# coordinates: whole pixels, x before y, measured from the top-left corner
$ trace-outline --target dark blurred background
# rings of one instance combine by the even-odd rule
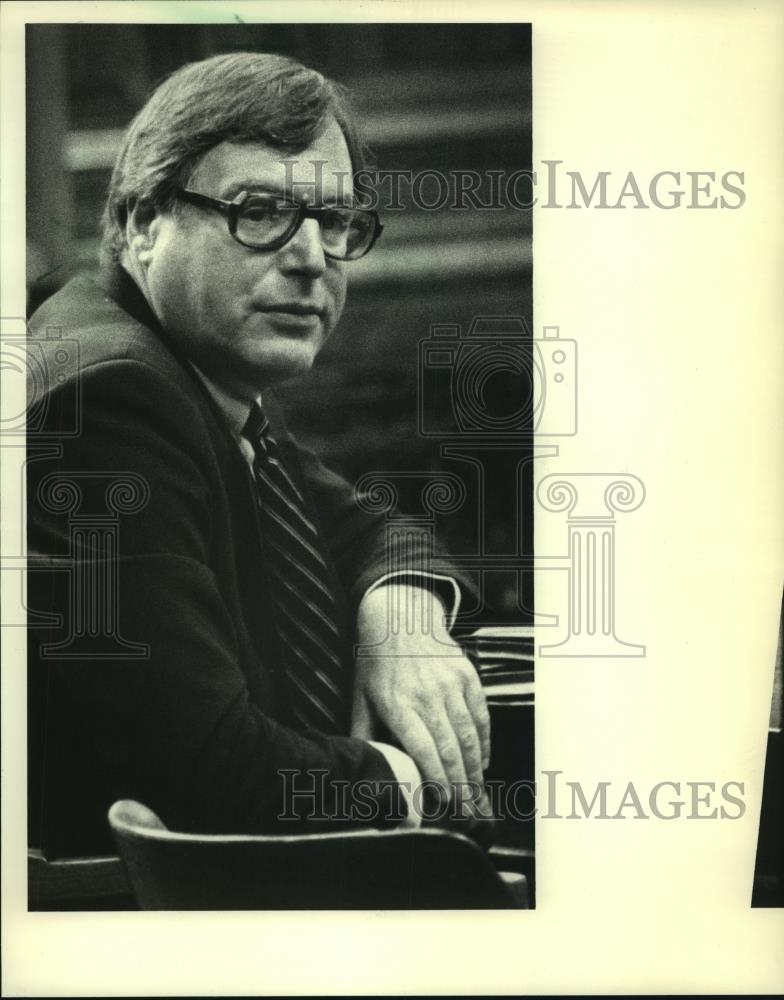
[[[29,305],[31,310],[78,271],[97,271],[100,214],[111,169],[124,129],[159,80],[184,63],[225,51],[254,50],[290,54],[348,86],[375,163],[382,169],[512,171],[531,168],[531,26],[516,24],[199,24],[72,24],[27,26],[27,209]],[[466,330],[476,316],[517,316],[532,330],[531,212],[508,207],[492,211],[421,210],[412,205],[404,185],[405,210],[384,212],[384,236],[367,258],[351,266],[348,305],[341,323],[310,376],[286,385],[281,392],[295,432],[353,480],[366,471],[448,470],[465,478],[470,498],[461,511],[443,517],[441,527],[456,552],[478,551],[475,497],[479,484],[470,465],[441,457],[438,440],[421,436],[417,429],[418,346],[434,324],[455,324]],[[489,490],[485,544],[489,552],[516,552],[515,523],[520,515],[513,485],[519,451],[495,454],[495,479],[509,483],[509,490]],[[513,573],[493,572],[486,576],[487,595],[495,610],[487,620],[518,621],[527,619],[519,605],[531,606],[531,587],[520,594]],[[530,477],[524,474],[524,549],[532,548]],[[498,399],[520,389],[497,384]]]

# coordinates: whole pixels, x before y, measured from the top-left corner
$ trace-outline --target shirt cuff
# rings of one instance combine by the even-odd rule
[[[446,626],[448,631],[452,630],[458,613],[461,599],[460,587],[454,578],[438,574],[406,570],[387,573],[374,582],[366,591],[366,595],[395,579],[400,583],[408,582],[416,586],[423,586],[427,589],[436,589],[437,596],[442,599],[446,613]],[[433,588],[432,583],[438,586]]]
[[[368,741],[370,745],[383,754],[387,761],[401,790],[406,806],[406,817],[400,824],[400,829],[418,829],[421,825],[421,816],[414,810],[414,789],[418,787],[421,781],[421,776],[418,768],[411,757],[399,749],[389,744],[375,741]]]

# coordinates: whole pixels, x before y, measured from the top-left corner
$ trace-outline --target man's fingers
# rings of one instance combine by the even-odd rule
[[[425,664],[412,662],[408,671],[403,670],[400,663],[395,663],[395,677],[380,664],[376,682],[368,688],[368,700],[355,702],[352,724],[352,735],[368,738],[373,729],[372,722],[378,716],[417,765],[424,780],[438,784],[444,788],[448,800],[456,799],[461,802],[466,798],[465,790],[456,796],[454,786],[470,784],[473,788],[467,801],[483,787],[483,771],[489,762],[490,719],[480,681],[467,660],[446,663],[437,656]]]
[[[463,697],[458,691],[448,697],[447,708],[449,715],[449,722],[459,744],[465,773],[468,780],[481,788],[483,781],[482,750],[476,725]]]
[[[448,793],[448,779],[447,774],[441,762],[441,758],[429,729],[412,709],[401,715],[396,734],[404,749],[414,761],[419,769],[423,780],[437,782]]]
[[[485,819],[493,819],[493,810],[486,790],[483,790],[481,795],[476,805],[476,811],[478,816]]]
[[[491,749],[491,728],[490,717],[484,690],[476,673],[472,671],[470,678],[466,682],[464,695],[466,703],[471,714],[477,730],[481,747],[482,763],[482,769],[486,770],[489,765]]]
[[[438,752],[443,768],[447,775],[449,799],[453,798],[453,785],[468,783],[469,777],[466,766],[465,756],[474,773],[478,773],[481,783],[481,773],[479,747],[473,723],[461,697],[459,696],[454,699],[449,716],[443,711],[423,719],[423,723],[429,730]]]

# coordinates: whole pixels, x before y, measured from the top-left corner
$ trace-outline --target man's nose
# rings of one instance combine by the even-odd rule
[[[321,239],[319,222],[314,219],[305,219],[295,234],[279,251],[284,269],[300,272],[312,277],[319,277],[326,270],[326,260]]]

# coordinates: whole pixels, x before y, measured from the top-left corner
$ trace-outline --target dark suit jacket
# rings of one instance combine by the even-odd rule
[[[115,272],[107,291],[87,278],[75,279],[38,310],[30,323],[36,346],[28,427],[29,787],[30,842],[52,857],[111,850],[105,812],[117,797],[138,798],[174,829],[209,832],[296,831],[297,823],[278,823],[284,790],[280,769],[326,770],[330,779],[389,781],[394,777],[383,755],[362,740],[298,731],[288,709],[285,679],[277,669],[278,653],[272,598],[265,572],[252,477],[236,443],[197,376],[168,342],[133,281]],[[358,510],[350,486],[290,440],[265,395],[265,407],[288,466],[306,492],[334,559],[335,587],[348,621],[365,588],[387,570],[383,521]],[[330,796],[322,801],[317,777],[296,782],[316,789],[314,800],[298,802],[301,818],[315,810],[307,829],[322,827],[321,810],[329,814]],[[55,615],[61,625],[42,624],[39,615]]]

